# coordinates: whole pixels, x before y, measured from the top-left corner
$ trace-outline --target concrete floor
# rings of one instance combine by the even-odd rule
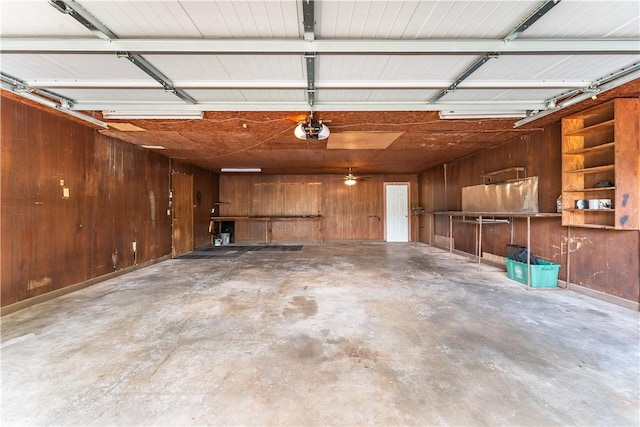
[[[533,425],[639,425],[640,359],[639,313],[568,291],[528,291],[506,277],[504,272],[485,265],[481,274],[473,261],[421,244],[344,243],[305,246],[303,252],[248,252],[237,258],[168,260],[2,318],[2,425]]]

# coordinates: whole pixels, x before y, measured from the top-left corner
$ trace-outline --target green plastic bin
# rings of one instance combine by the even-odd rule
[[[539,288],[552,288],[557,287],[558,278],[560,265],[542,259],[538,259],[539,265],[531,265],[531,274],[530,287]],[[507,258],[505,257],[508,277],[521,283],[527,285],[527,264]]]

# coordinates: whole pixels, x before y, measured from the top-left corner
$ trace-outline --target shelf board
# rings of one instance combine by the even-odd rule
[[[582,129],[566,133],[565,136],[584,136],[595,133],[600,132],[611,129],[614,127],[615,120],[611,119]]]
[[[594,224],[563,224],[563,226],[578,227],[584,228],[603,229],[614,230],[615,228],[616,227],[610,225]]]
[[[594,173],[612,170],[616,167],[612,164],[610,165],[606,165],[594,167],[580,169],[574,170],[565,171],[565,173]]]
[[[564,192],[569,193],[574,193],[595,192],[600,192],[614,190],[617,188],[615,187],[602,187],[598,188],[587,188],[579,190],[564,190]]]
[[[501,169],[503,170],[498,170],[493,172],[480,174],[481,177],[490,177],[510,172],[526,172],[526,168],[524,167],[510,167],[512,168]]]
[[[594,153],[611,149],[615,147],[615,142],[610,142],[591,147],[570,151],[563,154],[568,155],[572,155],[587,154]]]
[[[562,209],[568,212],[586,212],[605,213],[610,213],[615,212],[615,209],[587,209],[567,208]]]

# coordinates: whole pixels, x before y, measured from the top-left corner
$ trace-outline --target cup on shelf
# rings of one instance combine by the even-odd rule
[[[588,201],[583,199],[577,199],[579,200],[575,200],[575,208],[578,209],[586,209],[588,206]]]
[[[589,200],[588,201],[588,209],[593,210],[601,209],[599,207],[599,199],[591,199]]]
[[[610,199],[598,199],[598,209],[612,209],[612,200]]]

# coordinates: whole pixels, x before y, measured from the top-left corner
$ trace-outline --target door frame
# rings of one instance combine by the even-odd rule
[[[391,185],[402,185],[406,186],[407,190],[407,242],[411,242],[411,211],[410,207],[411,191],[411,182],[384,182],[384,196],[383,194],[384,200],[384,241],[387,242],[387,187]]]

